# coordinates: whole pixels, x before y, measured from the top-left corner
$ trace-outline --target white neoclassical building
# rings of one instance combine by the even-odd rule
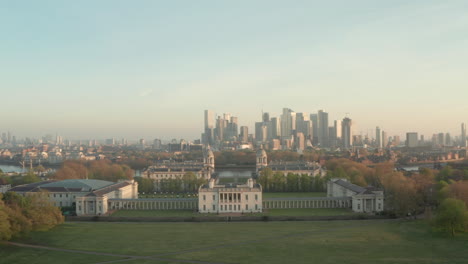
[[[62,207],[76,207],[76,213],[78,216],[83,215],[102,215],[108,212],[108,199],[138,199],[138,183],[132,180],[122,181],[117,183],[108,181],[81,179],[70,179],[59,181],[46,181],[35,183],[17,186],[9,190],[24,195],[43,192],[55,206]]]
[[[208,184],[204,185],[199,188],[198,203],[198,209],[200,213],[249,213],[262,212],[262,189],[260,184],[254,183],[253,179],[248,179],[247,184],[228,184],[222,185],[216,184],[216,179],[211,179]]]
[[[366,187],[366,188],[353,184],[349,182],[345,179],[335,179],[330,180],[327,184],[327,197],[351,197],[352,201],[352,210],[355,212],[371,213],[376,212],[380,212],[384,210],[384,194],[382,190],[379,190],[373,187]]]

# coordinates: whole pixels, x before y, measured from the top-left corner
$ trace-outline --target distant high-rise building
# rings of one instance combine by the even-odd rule
[[[406,146],[410,148],[418,147],[418,133],[414,132],[409,132],[407,133],[406,134]]]
[[[314,145],[318,144],[319,142],[319,137],[318,139],[319,132],[318,134],[319,128],[319,122],[318,115],[316,114],[311,114],[310,117],[310,119],[312,123],[313,133],[312,132],[313,136],[312,141]]]
[[[275,139],[279,139],[281,136],[281,123],[280,118],[274,117],[275,118],[271,118],[271,124],[272,138]]]
[[[266,112],[264,113],[263,113],[262,117],[262,121],[265,122],[269,122],[270,120],[269,114],[270,113]]]
[[[342,138],[342,145],[344,149],[349,149],[351,148],[353,144],[352,125],[352,120],[349,118],[347,117],[342,120],[342,130],[341,134]]]
[[[248,127],[246,126],[241,126],[240,131],[240,140],[243,142],[248,142]]]
[[[319,110],[318,113],[318,137],[319,143],[321,147],[327,147],[329,142],[329,137],[328,133],[329,131],[328,117],[328,113],[323,111],[324,110]]]
[[[439,133],[437,139],[437,143],[438,145],[443,146],[445,143],[445,137],[444,133]]]
[[[106,139],[106,145],[111,145],[111,146],[115,145],[115,139],[113,138],[109,138],[111,139]]]
[[[209,110],[205,110],[204,121],[205,125],[205,129],[214,128],[214,122],[215,120],[213,111]]]
[[[387,132],[383,131],[382,132],[382,148],[387,148],[388,144],[388,137]]]
[[[296,145],[296,149],[300,151],[301,151],[305,149],[305,141],[304,134],[302,132],[298,132],[296,136],[296,140],[295,141]]]
[[[162,147],[162,141],[159,139],[154,139],[153,142],[153,148],[156,149],[161,149]]]
[[[382,135],[381,130],[379,126],[377,126],[376,129],[376,147],[378,148],[382,148],[382,142],[381,137]]]
[[[461,125],[461,142],[460,146],[463,147],[467,147],[467,138],[466,133],[467,135],[466,129],[466,125],[467,124],[463,123]]]
[[[445,144],[446,146],[450,146],[452,145],[452,141],[450,133],[446,133],[445,136]]]
[[[294,129],[295,131],[296,119],[296,113],[290,109],[286,108],[283,108],[283,112],[281,116],[281,137],[284,139],[290,139],[293,134]]]

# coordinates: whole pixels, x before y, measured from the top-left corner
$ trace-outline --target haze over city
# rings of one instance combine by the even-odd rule
[[[58,133],[71,139],[116,137],[169,139],[173,138],[198,139],[203,128],[203,110],[210,109],[218,114],[231,113],[252,131],[255,122],[260,120],[262,111],[278,116],[284,106],[299,112],[316,113],[320,108],[330,113],[330,120],[340,120],[348,114],[355,124],[355,133],[371,134],[377,125],[394,135],[414,131],[428,136],[440,132],[460,133],[460,123],[468,121],[467,88],[466,73],[468,57],[468,3],[464,1],[394,1],[388,2],[362,1],[297,1],[293,2],[265,1],[216,2],[212,1],[174,1],[170,3],[143,1],[136,3],[121,1],[80,1],[80,5],[61,1],[31,2],[26,6],[18,2],[0,3],[0,48],[3,52],[0,61],[0,84],[2,96],[1,131],[10,131],[19,137]]]

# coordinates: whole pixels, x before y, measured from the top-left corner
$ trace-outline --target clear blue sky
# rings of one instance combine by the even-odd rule
[[[57,132],[69,138],[181,138],[192,139],[199,138],[203,125],[203,109],[211,109],[220,114],[227,112],[239,117],[240,124],[252,127],[254,122],[260,119],[261,110],[268,111],[272,116],[279,115],[284,106],[299,112],[315,112],[320,109],[330,112],[330,119],[342,119],[347,112],[356,123],[356,133],[373,129],[378,125],[392,135],[416,130],[427,135],[444,131],[458,135],[460,122],[468,122],[468,1],[398,1],[271,1],[115,1],[18,1],[0,2],[0,132],[9,130],[19,136],[38,136]]]

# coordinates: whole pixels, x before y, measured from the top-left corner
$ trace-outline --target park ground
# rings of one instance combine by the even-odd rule
[[[468,258],[468,234],[458,235],[454,238],[431,230],[430,226],[422,220],[409,221],[405,220],[363,220],[359,221],[270,222],[176,223],[103,223],[99,222],[65,223],[47,232],[34,232],[25,238],[15,240],[16,244],[0,244],[0,263],[30,264],[55,263],[155,263],[196,263],[200,264],[223,263],[392,263],[465,263]],[[31,248],[32,244],[41,248]]]

